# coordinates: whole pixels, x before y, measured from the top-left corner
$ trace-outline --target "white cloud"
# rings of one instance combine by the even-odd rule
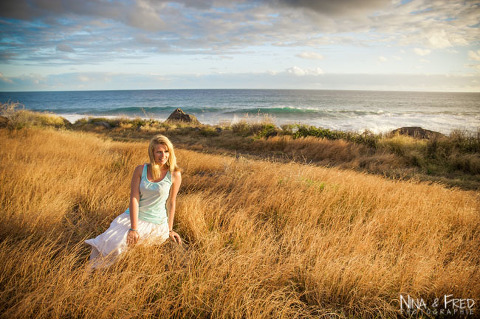
[[[322,69],[321,68],[307,69],[303,69],[299,67],[295,66],[292,67],[287,69],[286,72],[286,73],[291,74],[298,76],[302,76],[313,75],[313,76],[320,75],[324,73]]]
[[[447,48],[453,46],[453,45],[449,38],[446,31],[444,30],[437,30],[428,35],[428,41],[430,45],[434,48]],[[465,41],[461,38],[457,38],[456,41],[459,42],[463,42]]]
[[[465,64],[465,67],[471,68],[476,72],[480,73],[480,64]]]
[[[425,56],[430,54],[431,52],[431,50],[427,49],[416,48],[412,50],[414,51],[414,53],[420,56]]]
[[[303,69],[296,66],[294,66],[292,67],[287,69],[286,72],[289,74],[293,74],[298,76],[302,76],[306,75],[306,73]]]
[[[4,74],[0,72],[0,81],[10,84],[11,84],[15,83],[9,78],[4,76]]]
[[[280,89],[284,88],[303,89],[341,89],[364,90],[401,90],[424,91],[480,91],[480,74],[464,76],[460,75],[396,74],[333,74],[327,73],[320,76],[308,76],[313,70],[304,70],[297,67],[291,69],[304,75],[300,76],[287,72],[278,72],[207,74],[157,75],[126,73],[69,73],[53,75],[43,77],[36,75],[27,75],[19,77],[7,77],[8,81],[0,81],[0,91],[28,91],[37,89],[52,90],[79,90],[140,89],[172,89],[180,87],[187,88],[247,88]],[[80,77],[89,78],[86,82],[75,81]]]
[[[389,60],[385,57],[383,56],[379,56],[381,57],[378,57],[378,61],[382,63],[387,61]]]
[[[480,50],[474,51],[470,50],[468,53],[469,59],[476,61],[480,61]]]
[[[304,59],[321,60],[325,57],[321,54],[314,52],[303,52],[301,53],[296,55],[296,56]]]
[[[471,50],[468,52],[468,56],[470,60],[476,61],[480,61],[480,50],[475,51]],[[467,67],[469,67],[473,68],[476,72],[480,72],[480,63],[475,63],[477,64],[467,64]]]
[[[446,48],[456,46],[465,46],[470,43],[478,41],[478,27],[474,26],[478,24],[478,17],[480,14],[480,8],[475,1],[468,1],[461,3],[457,1],[441,0],[432,1],[424,0],[415,0],[402,5],[397,5],[394,9],[390,8],[379,13],[372,18],[372,26],[377,32],[386,34],[397,35],[398,43],[402,45],[420,45],[432,48]]]

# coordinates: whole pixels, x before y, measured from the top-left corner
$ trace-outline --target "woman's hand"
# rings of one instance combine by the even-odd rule
[[[169,232],[169,235],[170,239],[171,239],[177,243],[177,244],[182,245],[182,241],[179,235],[179,234],[172,230],[172,231]]]
[[[127,236],[127,245],[130,247],[135,245],[138,241],[140,237],[137,231],[133,230],[129,230]]]

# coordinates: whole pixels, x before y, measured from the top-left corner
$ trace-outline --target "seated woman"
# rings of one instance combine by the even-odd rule
[[[173,146],[169,139],[162,135],[157,135],[151,139],[148,150],[150,164],[139,165],[135,168],[131,182],[130,207],[122,214],[115,218],[108,229],[102,234],[93,239],[89,239],[84,242],[92,246],[92,251],[90,257],[90,268],[102,268],[113,264],[119,255],[127,249],[138,243],[162,243],[170,238],[181,245],[181,238],[173,229],[175,210],[176,198],[181,182],[181,173],[177,165]]]

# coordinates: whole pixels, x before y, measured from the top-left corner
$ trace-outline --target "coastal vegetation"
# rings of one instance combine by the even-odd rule
[[[220,154],[286,162],[295,162],[350,169],[384,176],[395,179],[411,179],[439,183],[451,187],[460,187],[464,189],[480,189],[480,129],[476,132],[454,130],[449,135],[433,134],[427,138],[418,138],[411,136],[391,133],[377,134],[367,131],[361,133],[336,131],[302,124],[291,124],[276,126],[271,118],[254,121],[246,119],[233,123],[221,123],[217,125],[210,125],[137,118],[83,118],[72,123],[54,114],[40,113],[19,109],[16,104],[10,103],[2,105],[0,114],[8,120],[8,128],[37,127],[47,126],[69,130],[95,132],[120,141],[146,140],[154,133],[168,134],[173,142],[181,147],[212,154]]]
[[[479,192],[409,179],[394,179],[361,171],[351,163],[368,156],[379,156],[376,150],[392,148],[383,161],[397,163],[400,152],[413,152],[428,146],[429,141],[411,140],[403,136],[379,137],[375,147],[342,139],[281,135],[279,128],[276,136],[260,137],[265,123],[192,127],[179,123],[159,123],[141,119],[116,125],[108,120],[86,120],[58,127],[54,115],[40,114],[53,119],[42,122],[15,123],[9,119],[0,130],[0,282],[0,318],[112,318],[218,318],[390,318],[402,315],[400,296],[421,299],[430,304],[446,295],[478,301],[480,294],[480,217]],[[183,170],[183,183],[179,194],[175,228],[186,241],[182,248],[171,242],[156,246],[140,246],[130,251],[111,268],[91,273],[85,270],[90,248],[82,242],[103,232],[113,218],[128,207],[130,177],[135,166],[148,161],[146,138],[159,131],[177,140],[179,163]],[[306,152],[304,161],[292,155],[277,154],[280,145],[295,154],[310,147],[324,154],[317,158]],[[227,136],[245,153],[235,153],[226,144]],[[463,136],[457,150],[470,147]],[[258,155],[263,148],[270,157]]]

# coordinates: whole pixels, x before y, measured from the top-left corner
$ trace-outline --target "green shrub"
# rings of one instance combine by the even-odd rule
[[[279,130],[276,125],[271,122],[266,121],[262,122],[255,123],[255,122],[250,123],[245,120],[243,120],[231,125],[231,129],[235,134],[240,135],[244,137],[250,136],[254,136],[258,138],[266,137],[266,138],[277,135]]]
[[[61,117],[54,114],[44,112],[46,113],[35,112],[23,109],[17,109],[21,105],[17,103],[3,103],[0,108],[0,115],[7,119],[7,127],[11,129],[20,129],[26,127],[46,127],[65,128],[71,125],[67,120]]]
[[[200,128],[200,134],[203,136],[208,137],[219,136],[220,134],[218,130],[215,127],[211,126],[202,126],[204,127]]]
[[[358,144],[363,144],[375,148],[377,147],[377,143],[380,138],[380,136],[373,133],[369,131],[365,131],[361,134],[353,132],[345,132],[327,129],[319,127],[312,126],[301,124],[287,124],[281,126],[283,135],[289,135],[296,139],[298,138],[311,136],[321,138],[325,138],[331,140],[337,140],[341,139]]]
[[[245,121],[243,120],[236,123],[232,124],[231,129],[232,127],[232,131],[236,134],[244,136],[248,136],[250,133],[250,125]]]
[[[276,126],[274,124],[268,123],[264,123],[260,126],[259,130],[256,135],[260,138],[267,138],[272,136],[276,136],[278,134],[278,130]]]

